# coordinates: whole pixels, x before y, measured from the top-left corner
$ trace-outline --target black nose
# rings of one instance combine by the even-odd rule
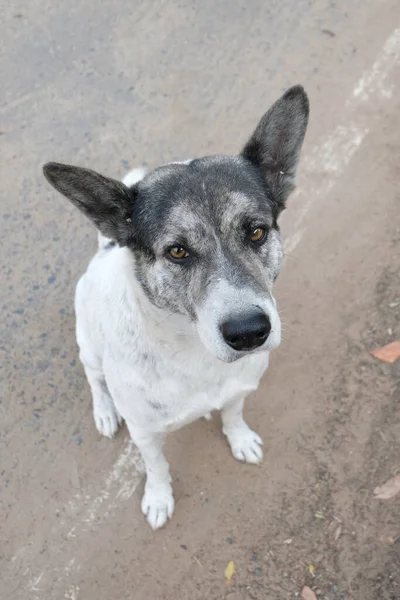
[[[269,318],[260,309],[234,318],[227,321],[222,324],[221,329],[224,339],[229,346],[238,351],[250,351],[260,346],[265,342],[269,335],[271,330],[271,324]]]

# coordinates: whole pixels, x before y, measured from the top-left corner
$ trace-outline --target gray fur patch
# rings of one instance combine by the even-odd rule
[[[258,171],[245,160],[239,157],[215,156],[195,160],[187,165],[175,164],[160,168],[146,176],[138,186],[138,200],[152,206],[143,217],[141,225],[145,230],[142,243],[150,249],[148,253],[136,251],[137,277],[154,304],[171,311],[189,315],[192,320],[196,320],[199,309],[209,290],[218,280],[226,280],[240,288],[245,286],[261,294],[272,285],[280,264],[279,257],[282,253],[280,237],[275,228],[273,200],[268,187]],[[168,259],[168,249],[175,246],[183,246],[190,256],[182,263],[176,264]],[[254,246],[248,239],[257,226],[265,228],[267,233],[265,243]]]

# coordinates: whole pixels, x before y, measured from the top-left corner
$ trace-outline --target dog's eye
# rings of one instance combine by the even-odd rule
[[[258,227],[252,231],[250,238],[251,242],[255,243],[259,243],[264,240],[264,239],[266,235],[266,229],[261,227]]]
[[[188,257],[190,255],[189,254],[186,250],[186,249],[180,246],[174,246],[168,250],[168,253],[171,258],[176,261],[180,261]]]

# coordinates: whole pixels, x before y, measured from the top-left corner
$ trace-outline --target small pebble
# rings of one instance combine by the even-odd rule
[[[261,577],[262,575],[262,569],[258,567],[258,568],[255,569],[255,574],[257,577]]]
[[[228,544],[232,544],[233,542],[233,541],[232,537],[227,537],[227,538],[226,540]]]
[[[328,29],[322,29],[322,33],[323,33],[328,36],[332,38],[336,36],[336,35],[332,30]]]

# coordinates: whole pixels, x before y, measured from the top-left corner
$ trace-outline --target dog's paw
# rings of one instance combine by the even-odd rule
[[[263,442],[260,436],[252,430],[246,425],[225,433],[228,439],[233,455],[237,460],[253,464],[260,464],[263,457],[262,447]]]
[[[100,434],[110,438],[115,434],[122,422],[122,417],[121,417],[110,399],[106,401],[96,402],[93,409],[94,419],[96,427]]]
[[[156,530],[164,526],[168,519],[171,518],[174,510],[174,500],[171,486],[169,485],[152,486],[150,487],[146,485],[145,491],[141,505],[142,511],[153,530]]]

